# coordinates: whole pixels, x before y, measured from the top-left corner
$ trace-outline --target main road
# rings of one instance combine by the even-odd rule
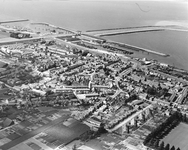
[[[137,112],[123,121],[117,125],[113,128],[112,129],[108,129],[109,132],[112,132],[118,129],[124,125],[129,122],[137,116],[143,112],[147,110],[152,107],[154,107],[152,105],[148,105],[148,106],[141,110]]]
[[[10,38],[5,40],[1,40],[0,43],[0,45],[4,45],[10,43],[16,43],[25,42],[39,40],[47,38],[53,38],[51,39],[55,38],[60,37],[72,36],[76,34],[49,34],[47,35],[43,35],[31,38],[19,39]]]

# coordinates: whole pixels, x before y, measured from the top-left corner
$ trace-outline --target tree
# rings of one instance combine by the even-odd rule
[[[183,116],[181,112],[177,112],[178,118],[181,122],[183,120]]]
[[[150,109],[149,108],[149,112],[150,116],[154,117],[153,111]]]
[[[146,119],[145,113],[142,113],[142,118],[145,123]]]
[[[157,139],[154,144],[154,147],[157,148],[159,147],[159,140]]]
[[[155,146],[153,145],[154,143],[153,144],[154,140],[153,138],[152,138],[148,140],[150,141],[146,144],[150,147],[151,147]]]
[[[180,150],[179,146],[177,149],[178,150]]]
[[[138,127],[138,120],[139,119],[135,118],[134,123],[135,127]]]
[[[140,79],[139,82],[140,83],[143,81]]]
[[[154,86],[150,87],[150,85],[147,89],[147,94],[152,95],[156,95],[157,93],[157,92]]]
[[[74,144],[72,148],[72,150],[77,150],[76,144]]]
[[[130,129],[129,125],[126,124],[126,128],[128,135],[130,133]]]
[[[170,150],[170,145],[168,143],[165,147],[165,150]]]
[[[185,113],[183,116],[183,121],[186,122],[187,122],[187,117]]]
[[[101,123],[101,124],[96,133],[98,135],[103,134],[107,132],[105,128],[103,127],[105,126],[104,123]]]
[[[163,150],[164,148],[164,142],[162,141],[160,145],[158,150]]]
[[[172,148],[169,150],[175,150],[175,147],[173,145]]]

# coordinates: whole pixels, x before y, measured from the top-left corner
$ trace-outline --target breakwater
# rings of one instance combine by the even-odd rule
[[[121,31],[117,32],[119,31],[110,33],[104,33],[96,34],[96,35],[101,37],[104,36],[110,36],[124,34],[128,34],[142,32],[150,32],[159,31],[163,31],[166,29],[144,29],[146,30],[141,30],[127,31]]]
[[[88,32],[93,32],[104,31],[117,30],[130,29],[138,29],[151,28],[161,28],[168,27],[172,27],[172,25],[168,25],[170,26],[143,26],[131,27],[127,27],[115,28],[103,29],[89,30],[85,31]]]
[[[27,19],[21,19],[17,20],[13,20],[5,21],[0,21],[0,24],[8,23],[21,22],[26,22],[30,20]]]
[[[111,41],[107,42],[107,43],[119,46],[120,47],[126,48],[131,50],[139,52],[140,51],[150,53],[164,57],[167,57],[171,55],[167,54],[166,54],[159,52],[154,51],[147,49],[135,46],[123,43]]]

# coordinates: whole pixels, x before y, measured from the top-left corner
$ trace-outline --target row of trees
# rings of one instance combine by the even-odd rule
[[[180,150],[180,148],[178,148],[176,149],[173,145],[171,148],[170,144],[166,144],[166,147],[164,142],[161,142],[157,149],[158,150]]]
[[[145,145],[153,148],[158,150],[174,150],[172,149],[176,150],[173,147],[170,149],[170,145],[168,143],[165,147],[163,141],[159,146],[159,141],[165,137],[165,136],[169,134],[169,132],[173,129],[181,122],[183,122],[188,123],[188,120],[186,114],[183,115],[183,114],[177,111],[175,112],[161,124],[152,132],[147,136],[143,143]]]

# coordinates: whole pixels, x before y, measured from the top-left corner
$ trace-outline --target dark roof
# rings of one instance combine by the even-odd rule
[[[7,117],[3,123],[3,127],[7,127],[14,124],[13,120],[12,120],[8,118]]]
[[[25,127],[29,127],[28,126],[32,125],[32,123],[28,121],[24,121],[19,124]]]

